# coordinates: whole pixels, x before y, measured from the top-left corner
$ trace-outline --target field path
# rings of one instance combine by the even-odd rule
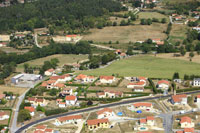
[[[114,50],[112,51],[116,50],[116,49],[104,46],[95,44],[90,44],[90,45],[100,48],[110,50]]]

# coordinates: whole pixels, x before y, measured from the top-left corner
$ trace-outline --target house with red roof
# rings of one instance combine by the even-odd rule
[[[130,110],[135,110],[133,111],[141,110],[152,111],[153,110],[153,106],[152,103],[144,102],[140,102],[132,104],[130,107],[127,108]]]
[[[0,113],[0,120],[2,120],[9,119],[9,115],[5,114],[7,113],[3,111],[1,112]]]
[[[194,128],[184,128],[184,133],[195,133],[195,132]]]
[[[54,130],[49,128],[47,128],[46,130],[45,128],[45,133],[54,133]]]
[[[154,116],[148,116],[145,118],[143,118],[139,120],[139,124],[142,126],[146,125],[150,126],[154,126],[155,124],[155,120]]]
[[[29,97],[28,100],[25,100],[30,103],[34,106],[35,106],[35,107],[39,105],[42,106],[46,106],[48,104],[46,100],[42,98],[39,98]]]
[[[80,82],[83,83],[89,83],[94,82],[96,78],[93,76],[88,76],[83,74],[79,74],[75,79],[75,80]]]
[[[67,106],[75,105],[77,101],[77,97],[73,95],[70,95],[65,97],[65,101]]]
[[[65,75],[57,76],[52,76],[51,75],[50,80],[55,80],[57,84],[59,82],[64,82],[72,80],[72,76],[69,74],[63,74]]]
[[[152,42],[157,44],[158,45],[164,45],[164,41],[158,38],[156,39],[152,39]]]
[[[108,118],[114,116],[115,115],[113,111],[111,111],[113,110],[109,108],[105,108],[96,112],[98,119]]]
[[[26,106],[23,108],[29,111],[31,116],[32,116],[36,115],[34,113],[35,109],[31,106]]]
[[[83,120],[82,115],[70,115],[72,116],[68,116],[60,117],[56,119],[54,124],[57,126],[59,126],[71,123],[74,124],[76,124],[82,120]]]
[[[140,82],[135,82],[137,83],[133,82],[129,83],[127,86],[127,88],[132,88],[133,89],[135,87],[144,87],[146,84],[146,82],[142,81],[138,81]]]
[[[78,87],[69,86],[67,86],[63,89],[62,90],[59,95],[63,97],[67,96],[68,95],[72,95],[73,94],[73,90],[74,90]]]
[[[44,73],[44,75],[49,76],[53,76],[51,75],[55,74],[55,70],[53,68],[46,70]]]
[[[114,91],[106,89],[106,90],[103,91],[105,92],[101,92],[97,93],[97,96],[100,98],[110,98],[123,97],[123,92],[119,91]]]
[[[100,128],[109,128],[109,120],[107,119],[94,119],[92,120],[87,120],[87,126],[89,130],[92,130]]]
[[[199,93],[196,97],[196,102],[199,103],[200,103],[200,95]]]
[[[111,84],[117,79],[113,76],[100,76],[100,83],[105,84]]]
[[[143,77],[137,77],[134,81],[136,82],[130,82],[127,86],[127,88],[130,88],[134,90],[132,91],[139,92],[143,92],[144,90],[144,86],[146,86],[147,78]],[[133,79],[132,77],[131,80]]]
[[[163,90],[168,90],[170,85],[170,82],[166,80],[159,80],[157,83],[156,87],[159,89],[165,91]]]
[[[72,35],[66,35],[66,41],[71,41],[76,42],[81,38],[80,35],[70,34]]]
[[[182,105],[186,105],[187,103],[187,95],[185,94],[181,94],[179,95],[172,95],[171,99],[171,103],[175,105],[182,104]]]
[[[181,117],[180,123],[181,127],[182,128],[193,128],[195,125],[193,121],[192,123],[192,119],[190,117],[187,116]]]
[[[66,106],[66,102],[59,102],[58,104],[59,108],[65,108]]]

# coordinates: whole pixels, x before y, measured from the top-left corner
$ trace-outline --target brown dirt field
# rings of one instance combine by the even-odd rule
[[[132,42],[140,41],[144,41],[150,38],[157,38],[164,39],[166,38],[166,34],[162,32],[165,31],[167,26],[168,25],[164,24],[155,23],[150,26],[144,25],[125,26],[107,27],[106,27],[102,29],[92,29],[90,30],[91,34],[85,35],[83,38],[83,40],[92,40],[98,42],[107,42],[111,41],[115,42],[118,41],[121,43],[127,43],[131,41]]]
[[[188,61],[190,60],[189,53],[188,51],[185,56],[176,57],[172,56],[174,55],[174,53],[170,53],[158,54],[156,56],[161,58],[172,59],[178,59]],[[192,59],[192,62],[199,63],[200,63],[200,54],[199,56],[196,52],[195,55]],[[153,54],[152,56],[154,56]]]
[[[0,120],[0,125],[7,125],[8,124],[8,120],[10,119],[5,119],[7,120]],[[5,110],[2,112],[4,112],[8,115],[10,116],[10,111]],[[0,112],[2,111],[1,109]]]
[[[20,95],[24,93],[27,89],[27,88],[14,87],[10,86],[0,85],[0,93],[3,93],[5,91],[9,92],[13,92],[15,94],[19,94]]]

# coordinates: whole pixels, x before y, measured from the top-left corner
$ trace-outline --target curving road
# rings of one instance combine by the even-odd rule
[[[71,112],[67,112],[65,113],[52,116],[46,117],[36,121],[30,123],[18,129],[15,133],[19,133],[24,132],[22,131],[30,127],[39,123],[47,121],[53,119],[60,117],[66,116],[68,115],[72,115],[80,113],[82,113],[95,110],[108,107],[112,107],[120,105],[128,104],[136,102],[142,102],[148,100],[152,100],[156,99],[165,98],[171,97],[171,95],[166,95],[168,96],[161,96],[149,97],[138,99],[129,99],[125,101],[118,102],[104,105],[88,108],[75,111]],[[180,94],[189,94],[200,93],[200,90],[196,91],[183,93]]]

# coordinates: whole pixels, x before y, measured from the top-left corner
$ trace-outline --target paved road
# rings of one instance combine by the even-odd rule
[[[136,102],[142,102],[148,100],[152,100],[162,98],[168,98],[172,96],[170,95],[166,95],[168,96],[162,96],[148,97],[140,99],[134,99],[118,102],[113,103],[99,106],[83,109],[71,112],[69,112],[65,113],[52,116],[46,117],[36,121],[30,123],[18,129],[15,133],[20,133],[24,130],[30,127],[39,123],[54,119],[60,117],[66,116],[68,115],[72,115],[80,113],[82,113],[95,110],[104,108],[108,107],[112,107],[121,105],[128,104]],[[200,90],[196,91],[183,93],[185,94],[189,94],[200,93]],[[166,118],[166,122],[169,123],[169,121],[172,125],[171,120],[171,119],[170,115],[172,114],[169,114],[169,118],[170,119]],[[172,131],[171,130],[172,128],[168,130]]]
[[[11,133],[13,133],[19,129],[17,126],[17,120],[19,109],[19,108],[21,104],[24,99],[25,95],[31,88],[30,88],[26,90],[22,95],[18,97],[18,102],[15,110],[13,110],[14,115],[11,127],[10,131],[11,129]]]

